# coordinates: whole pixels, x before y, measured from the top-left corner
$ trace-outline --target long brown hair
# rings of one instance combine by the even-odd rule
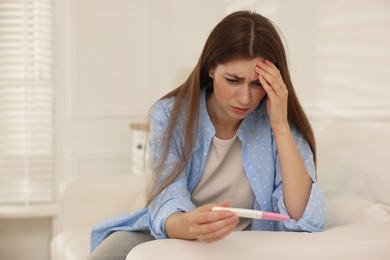
[[[289,92],[288,99],[288,119],[308,140],[316,162],[316,152],[314,136],[311,126],[296,96],[290,76],[284,47],[275,25],[268,19],[256,13],[248,11],[238,11],[229,15],[219,22],[209,35],[197,64],[186,81],[181,85],[161,98],[160,100],[171,97],[176,99],[170,115],[168,127],[165,135],[163,147],[163,154],[158,162],[153,162],[155,165],[152,180],[149,186],[147,197],[147,205],[177,178],[184,169],[190,159],[193,149],[196,136],[199,113],[201,89],[213,80],[209,77],[209,71],[219,65],[238,58],[251,58],[260,57],[269,60],[276,65],[280,72]],[[167,178],[162,178],[161,175],[172,139],[173,131],[177,123],[179,115],[184,112],[185,114],[184,130],[182,138],[185,142],[180,154],[180,158]]]

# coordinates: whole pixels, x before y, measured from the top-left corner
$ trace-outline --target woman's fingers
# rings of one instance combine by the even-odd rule
[[[188,215],[189,227],[189,231],[199,240],[207,242],[213,242],[221,239],[227,236],[230,232],[234,230],[239,220],[237,215],[230,211],[212,211],[212,207],[217,206],[228,206],[231,204],[229,202],[225,202],[220,204],[209,204],[198,208],[192,212]]]
[[[229,207],[230,206],[230,202],[229,201],[225,201],[221,203],[218,205],[221,207]]]
[[[263,61],[265,62],[258,62],[259,67],[264,71],[264,75],[263,76],[269,81],[271,85],[273,84],[277,84],[277,86],[282,87],[286,87],[283,80],[279,70],[273,63],[267,60]]]
[[[193,223],[194,224],[190,226],[190,232],[198,234],[202,234],[209,233],[216,231],[230,224],[235,223],[238,218],[234,213],[230,212],[208,212],[210,213],[205,213],[198,217],[197,221]],[[216,213],[223,213],[221,214],[214,214]]]
[[[272,99],[276,97],[276,94],[273,88],[269,85],[267,81],[263,76],[261,72],[262,71],[258,72],[259,73],[259,77],[258,77],[261,84],[264,89],[269,97]]]
[[[203,223],[211,222],[234,215],[235,214],[229,211],[212,211],[213,206],[221,206],[225,207],[228,206],[230,202],[226,202],[226,206],[223,205],[225,204],[208,204],[197,208],[192,211],[193,214],[191,214],[190,219],[192,222]]]
[[[265,87],[269,86],[274,92],[277,95],[285,94],[283,93],[288,90],[287,89],[281,76],[280,72],[275,65],[269,62],[270,61],[267,61],[263,62],[258,62],[257,66],[256,67],[256,71],[259,75],[259,79],[262,84],[260,77],[264,78],[263,79],[263,88],[265,84],[266,85]]]
[[[235,228],[238,222],[238,217],[236,216],[229,217],[231,218],[221,220],[211,223],[207,223],[195,226],[192,230],[192,231],[197,234],[195,235],[197,239],[202,241],[209,242],[213,242],[222,239],[232,232]]]
[[[214,242],[222,239],[229,235],[235,228],[237,224],[238,223],[234,222],[232,223],[227,225],[213,232],[208,233],[200,235],[196,238],[199,240],[204,241],[208,243]]]
[[[267,111],[270,118],[270,122],[271,126],[274,131],[279,128],[284,127],[287,123],[287,114],[288,90],[285,84],[278,68],[274,64],[269,61],[265,60],[264,62],[258,62],[255,68],[255,72],[259,74],[258,78],[263,87],[266,92],[268,97],[267,104]]]

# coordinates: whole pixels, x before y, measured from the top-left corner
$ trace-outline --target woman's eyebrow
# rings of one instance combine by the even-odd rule
[[[229,73],[225,73],[225,75],[238,80],[243,80],[246,78],[242,77],[241,77],[237,75]],[[254,84],[260,83],[258,79],[254,80],[252,80],[251,83],[256,83]]]
[[[237,75],[229,73],[226,73],[224,74],[235,79],[242,80],[246,78],[242,77],[241,77]]]

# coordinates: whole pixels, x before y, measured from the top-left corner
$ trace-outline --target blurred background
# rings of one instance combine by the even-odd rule
[[[137,174],[133,166],[140,160],[134,156],[134,129],[129,124],[144,124],[149,108],[158,98],[184,81],[196,63],[206,39],[212,28],[226,15],[236,10],[247,9],[255,11],[268,17],[278,26],[284,38],[293,82],[298,95],[310,119],[317,122],[315,129],[325,127],[327,121],[336,120],[374,121],[381,123],[373,126],[390,134],[390,0],[198,0],[0,0],[0,259],[49,259],[49,243],[56,231],[58,190],[67,182],[83,177]],[[378,153],[388,153],[386,147],[378,147]]]

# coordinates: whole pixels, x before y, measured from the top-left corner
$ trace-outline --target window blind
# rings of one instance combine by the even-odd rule
[[[52,0],[0,0],[0,7],[0,204],[28,204],[49,202],[53,200],[53,105],[52,50],[53,44],[52,33]]]

